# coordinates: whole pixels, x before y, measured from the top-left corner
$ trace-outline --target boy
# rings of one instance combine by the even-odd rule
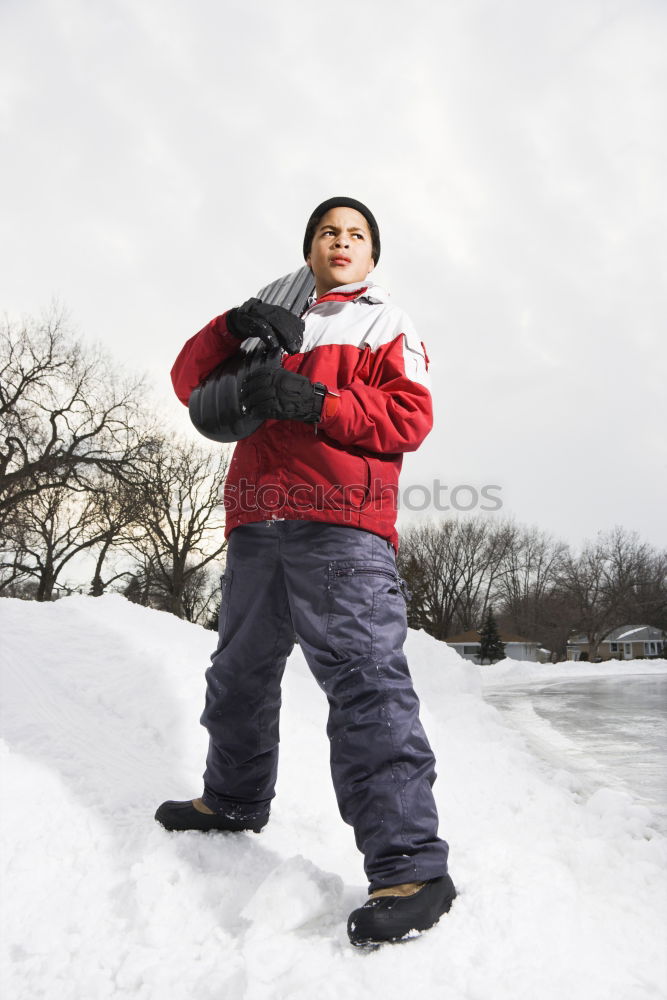
[[[241,398],[247,413],[265,419],[259,429],[236,445],[224,491],[229,545],[222,587],[218,645],[207,673],[206,705],[201,720],[210,737],[202,798],[161,804],[155,818],[169,830],[260,830],[267,823],[277,774],[281,677],[296,634],[309,666],[328,699],[332,778],[341,815],[353,827],[369,881],[369,901],[350,915],[347,930],[353,945],[371,945],[431,927],[450,907],[456,893],[447,871],[448,844],[437,836],[437,814],[431,787],[435,777],[434,758],[418,716],[418,704],[402,649],[407,627],[402,583],[396,571],[396,493],[403,452],[416,449],[433,426],[426,353],[408,318],[369,277],[381,255],[377,220],[366,206],[352,198],[332,198],[315,208],[306,227],[303,255],[315,278],[316,292],[301,318],[255,299],[216,318],[185,344],[171,372],[175,391],[186,405],[193,389],[251,335],[287,351],[279,367],[262,369],[245,378]]]

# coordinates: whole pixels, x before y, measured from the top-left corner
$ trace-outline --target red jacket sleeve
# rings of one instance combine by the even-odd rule
[[[375,350],[369,373],[368,381],[354,380],[348,385],[335,390],[338,396],[327,397],[319,426],[330,437],[344,446],[354,446],[381,454],[401,453],[416,450],[433,426],[432,401],[428,383],[426,353],[422,353],[401,334],[389,343]]]
[[[181,402],[187,405],[192,391],[219,365],[240,350],[241,341],[233,336],[227,329],[226,320],[227,312],[214,319],[185,343],[176,360],[171,371],[171,377],[174,390]]]

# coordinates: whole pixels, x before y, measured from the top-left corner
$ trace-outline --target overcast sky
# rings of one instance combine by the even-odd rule
[[[436,425],[419,452],[405,460],[404,485],[499,486],[503,513],[576,544],[619,523],[659,545],[667,544],[667,408],[667,180],[667,4],[662,0],[410,0],[354,0],[330,4],[212,0],[0,0],[0,309],[13,317],[41,312],[55,298],[66,307],[79,334],[153,380],[167,419],[188,430],[187,411],[170,396],[169,370],[183,342],[214,316],[300,264],[303,233],[309,212],[325,197],[345,193],[368,203],[380,223],[383,250],[375,278],[411,314],[431,356]],[[472,493],[459,490],[455,499],[465,507]]]

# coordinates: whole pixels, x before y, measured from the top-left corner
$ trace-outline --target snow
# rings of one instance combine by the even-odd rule
[[[2,993],[13,1000],[133,997],[137,1000],[324,1000],[367,996],[447,998],[465,1000],[640,1000],[665,996],[666,839],[657,833],[651,811],[623,790],[602,787],[586,795],[574,772],[535,756],[520,733],[482,698],[483,685],[523,683],[523,677],[582,676],[579,663],[552,667],[507,662],[479,669],[422,632],[410,632],[407,649],[425,724],[440,763],[436,787],[442,832],[451,844],[451,872],[460,893],[450,914],[422,938],[367,954],[353,949],[347,941],[345,918],[365,897],[366,887],[352,832],[339,817],[329,779],[325,699],[311,678],[298,647],[289,660],[284,685],[280,782],[271,821],[261,835],[168,834],[152,820],[162,799],[199,795],[207,735],[197,723],[203,702],[203,674],[216,637],[198,627],[112,596],[69,598],[49,605],[0,599],[3,715],[0,763],[2,778]],[[665,672],[665,661],[585,665],[591,677],[611,672]]]
[[[554,664],[543,664],[526,661],[516,661],[508,659],[480,667],[483,686],[522,684],[526,681],[540,683],[570,680],[577,680],[638,675],[663,674],[667,673],[667,660],[660,658],[655,659],[611,660],[594,663],[587,661],[565,661]]]
[[[617,637],[617,640],[621,640],[626,638],[631,635],[644,630],[647,626],[640,626],[633,629],[628,630]]]

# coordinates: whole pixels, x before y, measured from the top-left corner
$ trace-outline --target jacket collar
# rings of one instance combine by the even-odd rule
[[[387,301],[389,294],[385,289],[368,281],[359,282],[342,285],[332,289],[319,298],[314,294],[308,298],[308,309],[315,305],[330,301],[340,301],[365,300],[371,303],[379,303]]]

